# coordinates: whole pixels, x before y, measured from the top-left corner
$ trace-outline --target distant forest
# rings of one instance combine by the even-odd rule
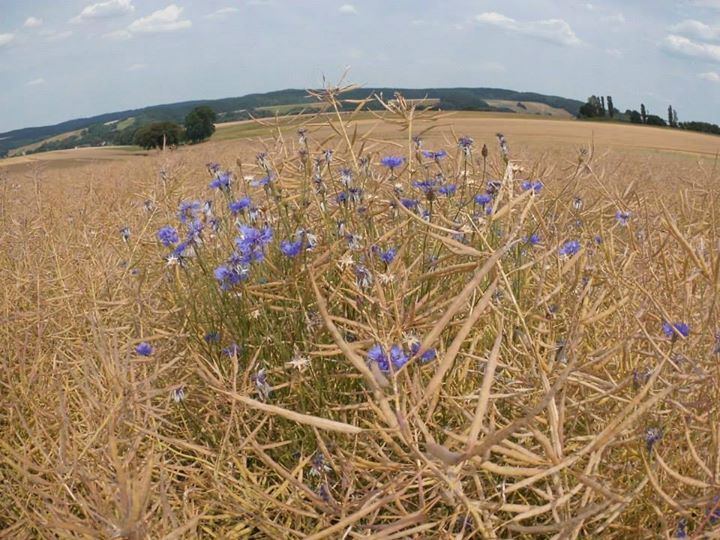
[[[667,127],[720,135],[720,126],[712,123],[697,121],[680,122],[677,111],[672,105],[668,105],[667,113],[664,117],[656,114],[651,114],[645,104],[640,104],[640,110],[626,109],[624,113],[615,108],[612,96],[597,96],[593,95],[579,108],[577,116],[581,119],[600,121],[614,121]]]
[[[238,97],[213,100],[202,100],[152,106],[139,109],[122,111],[73,120],[50,126],[25,128],[0,134],[0,156],[6,156],[15,149],[33,144],[74,131],[78,133],[52,141],[47,141],[28,152],[40,152],[82,146],[121,145],[131,144],[137,131],[149,123],[170,122],[181,123],[196,106],[209,106],[216,112],[218,121],[222,122],[274,116],[277,108],[282,108],[282,114],[296,114],[317,107],[317,101],[310,97],[306,90],[290,89],[274,92],[254,94]],[[432,99],[434,108],[448,110],[514,112],[510,109],[490,106],[486,100],[511,100],[515,102],[529,101],[542,103],[577,115],[583,103],[577,100],[534,93],[492,88],[439,88],[407,89],[389,88],[361,88],[343,94],[342,99],[349,100],[363,99],[378,93],[389,99],[397,92],[409,99]],[[376,109],[380,107],[378,103],[370,103],[367,108]],[[347,103],[346,110],[352,110],[355,105]]]

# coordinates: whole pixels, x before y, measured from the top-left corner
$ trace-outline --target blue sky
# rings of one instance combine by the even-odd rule
[[[592,94],[612,95],[617,109],[638,108],[643,101],[651,112],[665,117],[668,103],[676,107],[680,120],[704,120],[720,123],[720,0],[597,0],[593,1],[557,0],[445,0],[439,3],[416,0],[105,0],[0,0],[0,131],[54,123],[73,118],[181,100],[226,97],[293,87],[318,87],[324,75],[333,81],[349,66],[350,81],[369,86],[427,87],[488,86],[540,92],[582,99]]]

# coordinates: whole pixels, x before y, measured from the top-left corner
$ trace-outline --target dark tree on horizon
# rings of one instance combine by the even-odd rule
[[[614,106],[613,101],[611,96],[607,96],[607,105],[609,116],[610,118],[614,118]]]
[[[606,116],[606,107],[605,100],[604,96],[601,96],[601,98],[602,116]]]
[[[207,106],[200,106],[194,108],[186,117],[184,123],[188,139],[194,143],[200,142],[210,137],[215,131],[215,123],[217,116],[214,110]]]
[[[642,121],[643,124],[647,123],[647,111],[644,104],[641,104],[641,109],[640,113]]]

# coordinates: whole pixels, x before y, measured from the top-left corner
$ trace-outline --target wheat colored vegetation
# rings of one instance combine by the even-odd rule
[[[358,131],[353,115],[302,116],[276,127],[265,121],[266,136],[240,142],[228,140],[73,168],[32,167],[20,172],[1,171],[0,283],[2,287],[0,447],[0,538],[165,538],[415,538],[715,538],[720,536],[720,450],[718,320],[720,174],[712,156],[627,152],[584,141],[525,146],[512,139],[479,138],[468,119],[457,132],[452,116],[417,110],[400,97],[384,102],[387,111]],[[171,225],[188,237],[181,249],[158,242],[158,229]],[[215,201],[211,208],[190,207],[188,224],[178,224],[178,204],[195,199]],[[273,231],[273,239],[246,252],[250,227]],[[315,96],[332,111],[343,89],[331,88]],[[249,195],[253,206],[233,216],[227,205]],[[233,248],[256,259],[228,263]],[[390,169],[380,164],[387,155],[405,158]]]

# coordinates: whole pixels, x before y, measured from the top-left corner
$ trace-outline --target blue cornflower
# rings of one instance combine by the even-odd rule
[[[602,244],[603,240],[601,235],[595,235],[594,240],[594,242],[598,245]]]
[[[336,198],[336,202],[339,204],[343,204],[347,202],[348,198],[348,192],[346,191],[342,191],[337,194]]]
[[[626,226],[630,220],[631,214],[630,212],[626,212],[624,211],[618,210],[615,215],[615,217],[618,223],[623,226]]]
[[[476,204],[484,207],[486,205],[492,202],[493,199],[491,195],[487,194],[479,194],[474,197],[474,200]]]
[[[685,519],[681,518],[678,522],[676,531],[674,537],[675,538],[677,539],[682,538],[687,538],[687,523]]]
[[[205,334],[204,338],[203,338],[205,342],[209,344],[218,343],[220,340],[220,336],[219,332],[215,331],[212,331]]]
[[[273,179],[272,175],[268,174],[268,175],[258,180],[253,180],[250,182],[250,186],[255,187],[264,187],[269,185]]]
[[[188,219],[193,219],[198,216],[201,212],[202,206],[202,202],[195,200],[197,201],[184,201],[180,203],[178,210],[178,219],[183,223],[187,223]]]
[[[254,262],[262,262],[264,259],[264,248],[272,239],[272,231],[268,225],[261,230],[242,224],[238,226],[241,235],[235,239],[235,243],[242,257],[242,263],[247,264]]]
[[[581,248],[581,243],[577,240],[570,240],[561,246],[558,253],[562,256],[567,256],[569,257],[574,255],[579,252]]]
[[[186,241],[179,243],[171,253],[171,256],[180,259],[190,256],[193,252],[189,241]]]
[[[487,190],[489,194],[497,193],[502,187],[502,182],[497,180],[489,180],[487,183]]]
[[[427,150],[423,151],[422,152],[423,156],[427,158],[435,160],[439,160],[447,156],[448,154],[445,150],[441,150],[436,152]]]
[[[542,239],[540,237],[536,232],[529,237],[525,238],[527,244],[528,243],[534,246],[540,244]]]
[[[455,194],[457,189],[457,185],[455,184],[446,184],[442,186],[438,189],[439,193],[447,196],[451,196]]]
[[[135,351],[140,356],[148,357],[152,355],[154,351],[153,346],[146,342],[141,342],[136,346]]]
[[[206,166],[211,174],[215,174],[219,172],[221,168],[220,164],[215,162],[211,162],[206,164]]]
[[[362,200],[363,194],[363,190],[360,188],[350,188],[349,193],[351,200],[355,203],[360,203]]]
[[[234,216],[240,213],[251,206],[252,202],[250,197],[244,197],[236,201],[232,201],[228,203],[228,207],[230,211]]]
[[[526,180],[521,183],[521,189],[524,191],[532,190],[533,192],[537,193],[543,189],[543,183],[538,181],[537,182],[533,182]]]
[[[391,347],[390,353],[390,357],[395,368],[399,369],[407,363],[409,359],[402,346],[396,344]]]
[[[410,199],[404,198],[400,200],[400,201],[403,206],[408,209],[416,209],[418,206],[419,202],[414,199]]]
[[[177,231],[173,226],[168,225],[163,227],[159,230],[157,234],[158,238],[163,245],[167,247],[176,244],[179,240],[179,236]]]
[[[435,195],[435,191],[438,185],[438,181],[434,179],[425,179],[427,180],[415,181],[412,182],[413,187],[419,189],[425,193],[427,199],[430,200],[434,199]]]
[[[378,249],[377,254],[382,261],[387,265],[391,264],[395,258],[397,254],[397,249],[392,247],[384,251]]]
[[[220,189],[226,191],[230,189],[231,179],[231,174],[228,172],[226,172],[217,176],[209,183],[209,187],[215,189]]]
[[[205,225],[200,219],[194,219],[188,226],[188,231],[187,238],[188,242],[192,242],[196,241],[200,237]]]
[[[352,170],[348,168],[344,168],[340,170],[340,181],[346,188],[350,188],[352,183]]]
[[[239,271],[236,267],[228,265],[220,265],[213,272],[214,276],[222,290],[227,291],[247,277],[247,272]]]
[[[398,167],[402,165],[404,161],[404,158],[395,156],[386,156],[381,159],[380,162],[382,165],[393,170]]]
[[[470,155],[472,147],[474,143],[473,139],[467,136],[463,136],[458,139],[458,147],[463,151],[465,155]]]
[[[331,163],[333,156],[334,151],[331,149],[326,149],[324,152],[324,158],[326,163]]]
[[[657,427],[652,427],[647,430],[645,435],[645,439],[646,445],[648,452],[651,452],[656,443],[662,438],[662,430]]]
[[[433,347],[424,351],[420,356],[420,360],[425,363],[434,360],[437,356],[436,350]],[[410,352],[413,357],[417,355],[420,350],[420,341],[415,339],[411,342],[410,347]]]
[[[663,333],[669,338],[676,339],[678,334],[684,338],[688,337],[690,332],[689,327],[686,323],[680,322],[668,323],[670,322],[664,321],[662,327]]]
[[[131,234],[130,231],[129,227],[125,226],[120,229],[120,234],[123,240],[123,241],[127,242],[129,239]]]
[[[377,363],[379,368],[383,371],[389,371],[389,364],[388,359],[381,345],[376,344],[368,351],[367,355],[368,361]]]
[[[280,244],[280,249],[282,253],[288,257],[292,258],[298,255],[301,251],[303,242],[301,237],[301,240],[293,241],[283,240]]]
[[[373,282],[373,277],[369,270],[365,266],[361,265],[356,265],[354,269],[356,277],[357,284],[362,288],[367,288],[371,286]]]
[[[222,353],[231,358],[238,357],[243,351],[242,347],[235,343],[231,343],[230,345],[222,349]]]

